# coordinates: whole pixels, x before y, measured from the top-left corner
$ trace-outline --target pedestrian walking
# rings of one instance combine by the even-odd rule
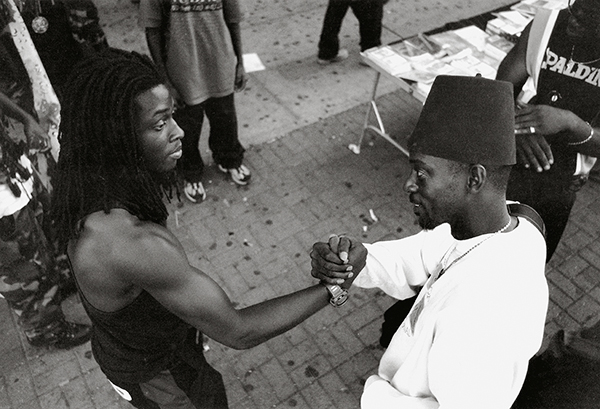
[[[350,8],[357,19],[359,24],[360,42],[360,47],[361,51],[381,45],[382,22],[383,14],[383,7],[387,0],[329,0],[323,22],[322,29],[318,46],[318,64],[325,65],[342,61],[348,58],[348,51],[344,48],[340,48],[339,35],[343,21],[348,10]]]

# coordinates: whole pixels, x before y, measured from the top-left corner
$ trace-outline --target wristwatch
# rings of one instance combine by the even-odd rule
[[[329,301],[331,305],[335,307],[339,307],[346,303],[348,299],[348,291],[342,288],[338,285],[334,285],[330,284],[322,283],[327,289],[331,296]]]

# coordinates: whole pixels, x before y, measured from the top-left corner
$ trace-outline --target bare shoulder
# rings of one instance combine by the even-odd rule
[[[166,228],[158,224],[151,222],[142,221],[125,210],[121,209],[113,209],[108,213],[101,211],[90,214],[86,219],[79,237],[70,247],[71,258],[79,271],[116,282],[143,287],[146,281],[152,281],[154,277],[167,272],[168,268],[183,268],[188,265],[185,253],[177,238]]]

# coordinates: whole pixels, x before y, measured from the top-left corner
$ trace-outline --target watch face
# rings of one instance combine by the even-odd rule
[[[347,301],[348,297],[348,291],[344,289],[338,285],[325,285],[329,292],[331,296],[329,301],[334,307],[338,307],[342,305]]]
[[[337,307],[342,306],[348,299],[348,293],[346,290],[342,290],[344,291],[340,294],[336,296],[331,298],[330,301],[331,304]]]

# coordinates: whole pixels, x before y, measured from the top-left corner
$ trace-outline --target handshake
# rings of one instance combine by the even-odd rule
[[[349,288],[360,272],[365,266],[366,262],[367,250],[361,242],[346,236],[331,234],[327,243],[323,242],[318,242],[314,244],[310,255],[312,260],[311,265],[311,275],[326,284],[338,285],[345,289]]]

